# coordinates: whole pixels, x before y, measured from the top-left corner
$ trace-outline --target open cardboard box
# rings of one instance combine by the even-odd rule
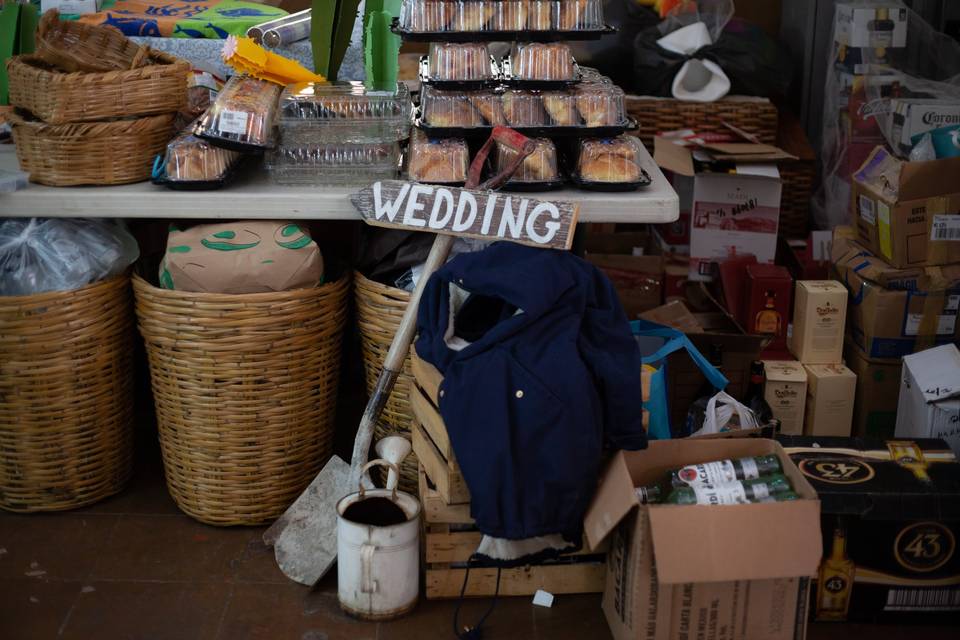
[[[647,450],[617,453],[608,466],[583,523],[587,541],[591,548],[610,538],[607,579],[602,606],[614,637],[618,640],[669,640],[675,638],[763,638],[767,640],[802,640],[806,634],[809,576],[815,576],[821,556],[820,505],[817,494],[777,442],[768,439],[734,439],[653,441]],[[670,470],[695,463],[768,454],[777,455],[800,500],[785,502],[720,506],[692,505],[641,505],[634,487],[656,483]]]

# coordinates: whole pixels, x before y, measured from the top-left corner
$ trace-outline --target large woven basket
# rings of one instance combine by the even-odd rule
[[[147,350],[167,487],[181,510],[203,522],[216,525],[252,525],[271,521],[283,513],[329,459],[332,449],[341,346],[350,280],[348,276],[318,287],[271,293],[245,294],[206,294],[160,289],[138,276],[133,277],[138,322]]]
[[[174,114],[157,115],[133,120],[121,120],[109,122],[50,125],[23,117],[15,112],[9,112],[6,117],[13,129],[13,136],[21,169],[29,173],[31,182],[55,186],[94,185],[108,185],[138,182],[149,178],[155,156],[162,152],[173,134]]]
[[[730,96],[712,103],[687,102],[669,98],[642,96],[627,96],[626,105],[629,115],[639,123],[637,134],[648,149],[653,150],[653,138],[659,132],[691,128],[701,132],[716,132],[727,131],[723,123],[727,123],[758,137],[762,143],[776,144],[778,123],[778,112],[776,106],[767,99],[739,96]]]
[[[36,55],[14,56],[7,61],[6,66],[9,79],[10,104],[27,111],[48,124],[57,124],[137,117],[175,112],[186,104],[187,76],[190,70],[189,63],[162,52],[151,50],[147,56],[151,64],[134,69],[99,73],[63,72],[53,67]]]
[[[71,291],[0,297],[0,508],[21,512],[56,511],[88,505],[120,491],[130,476],[132,455],[133,378],[132,373],[133,324],[129,279],[124,275]]]
[[[355,271],[355,294],[358,326],[360,331],[362,353],[368,393],[372,393],[391,343],[399,325],[411,295],[403,290],[378,283]],[[408,356],[375,429],[375,436],[377,440],[388,435],[401,435],[409,439],[413,414],[410,402],[410,392],[413,379]],[[418,486],[418,460],[412,452],[401,466],[399,486],[402,490],[416,493]]]
[[[78,71],[101,72],[132,69],[147,64],[147,47],[136,44],[121,33],[119,29],[108,25],[92,25],[79,22],[60,20],[58,11],[50,10],[45,12],[39,23],[36,36],[36,54],[52,65],[69,72]]]

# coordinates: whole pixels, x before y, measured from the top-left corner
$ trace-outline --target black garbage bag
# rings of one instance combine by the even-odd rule
[[[656,27],[647,28],[639,33],[634,40],[633,73],[624,89],[640,95],[671,97],[674,77],[687,60],[694,58],[711,60],[722,68],[731,81],[731,94],[758,96],[774,99],[786,96],[792,75],[792,64],[786,52],[759,27],[739,19],[731,19],[716,42],[700,49],[692,56],[674,53],[659,46],[657,42],[664,34]]]

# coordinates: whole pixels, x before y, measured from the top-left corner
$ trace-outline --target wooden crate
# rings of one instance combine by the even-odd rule
[[[426,592],[427,599],[459,598],[468,560],[479,544],[482,536],[470,515],[469,493],[454,456],[444,424],[437,408],[439,389],[442,378],[435,368],[420,360],[414,354],[410,362],[416,383],[411,393],[411,405],[416,419],[412,429],[414,448],[420,461],[419,476],[419,489],[424,525],[423,539]],[[584,550],[561,559],[539,565],[505,569],[501,573],[499,594],[506,596],[530,596],[540,588],[555,594],[603,592],[605,577],[605,546],[597,550]],[[493,568],[471,568],[465,595],[473,597],[491,597],[495,592],[497,571]]]

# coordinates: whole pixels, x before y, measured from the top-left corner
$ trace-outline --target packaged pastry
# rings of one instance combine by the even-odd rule
[[[448,128],[453,127],[473,128],[501,123],[496,121],[502,117],[499,97],[492,91],[445,91],[425,84],[421,91],[421,118],[427,126]]]
[[[615,138],[606,138],[584,139],[580,143],[576,177],[583,183],[639,183],[645,181],[645,174],[640,164],[640,152],[641,142],[636,137],[622,135]]]
[[[489,30],[494,31],[524,31],[527,27],[527,19],[530,2],[529,0],[501,0],[497,5],[495,12],[488,24]]]
[[[427,66],[428,76],[422,79],[426,82],[433,81],[475,81],[494,80],[497,74],[486,43],[431,43]]]
[[[557,2],[556,27],[558,31],[572,31],[595,30],[604,28],[602,0],[562,0]]]
[[[541,0],[533,0],[528,2],[527,13],[527,29],[531,31],[549,31],[552,27],[552,18],[553,10],[557,4],[555,1]]]
[[[549,118],[551,125],[558,126],[577,126],[582,124],[582,120],[576,105],[576,96],[572,93],[568,91],[545,91],[541,93],[541,100],[544,108]]]
[[[273,123],[278,100],[282,87],[273,83],[256,79],[245,75],[236,75],[229,80],[217,97],[214,103],[200,118],[197,128],[197,135],[212,141],[215,145],[236,148],[242,150],[249,149],[253,150],[271,148],[274,144]]]
[[[432,139],[416,129],[411,137],[407,153],[407,171],[409,178],[420,182],[448,184],[463,184],[466,180],[470,162],[468,146],[463,138]]]
[[[558,168],[557,153],[556,147],[551,140],[543,138],[534,138],[536,148],[532,154],[525,158],[518,169],[508,181],[506,185],[515,185],[519,183],[535,183],[542,186],[546,183],[562,183]],[[517,151],[511,148],[497,144],[497,173],[505,170],[516,157]]]
[[[450,29],[454,31],[467,32],[479,32],[489,30],[488,26],[499,8],[500,0],[467,0],[451,3],[453,13],[450,23]]]
[[[569,45],[562,43],[524,43],[515,46],[509,59],[510,75],[513,80],[552,81],[573,81],[577,79],[577,74],[573,56]]]
[[[522,90],[506,90],[501,97],[503,111],[507,124],[514,126],[544,126],[548,124],[548,119],[539,92]]]
[[[455,3],[448,0],[408,0],[403,3],[401,8],[400,23],[401,27],[411,32],[422,33],[443,32],[448,30],[450,21],[452,19]]]
[[[339,81],[328,83],[304,82],[290,85],[284,89],[280,97],[278,123],[283,144],[289,146],[340,142],[352,143],[394,142],[408,138],[410,125],[411,99],[406,85],[399,82],[395,92],[370,91],[360,82]]]
[[[614,126],[626,124],[625,95],[622,89],[612,84],[597,82],[577,85],[574,89],[577,109],[587,127]]]
[[[197,137],[193,132],[192,125],[174,138],[167,146],[166,153],[161,164],[156,167],[154,178],[155,182],[175,188],[216,188],[223,185],[228,175],[242,157],[241,153],[215,146],[208,141]]]
[[[311,186],[334,185],[362,185],[383,179],[396,178],[400,154],[399,142],[386,143],[305,145],[298,147],[283,146],[269,152],[265,159],[265,165],[273,180],[278,184]]]

